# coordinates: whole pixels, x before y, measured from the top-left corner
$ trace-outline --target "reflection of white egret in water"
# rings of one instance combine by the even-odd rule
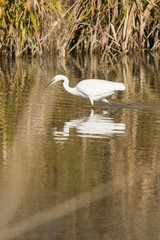
[[[115,123],[113,118],[110,117],[105,114],[94,114],[93,110],[90,115],[91,116],[80,118],[81,119],[72,120],[68,122],[65,122],[64,126],[63,131],[58,131],[55,129],[53,133],[55,139],[60,140],[67,140],[69,136],[71,127],[72,128],[75,128],[77,133],[79,137],[84,137],[99,138],[103,138],[109,136],[111,136],[113,134],[117,134],[124,133],[125,129],[125,124],[123,123]]]

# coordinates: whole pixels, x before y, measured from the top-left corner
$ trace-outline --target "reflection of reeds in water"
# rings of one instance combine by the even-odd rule
[[[30,93],[27,98],[23,99],[25,90],[19,93],[17,102],[23,101],[23,105],[19,105],[21,110],[14,133],[8,146],[8,137],[0,144],[4,147],[6,163],[1,165],[1,177],[6,180],[0,186],[1,191],[0,202],[1,213],[0,224],[2,230],[0,235],[8,238],[13,234],[19,236],[20,232],[24,233],[32,229],[57,219],[69,214],[71,226],[67,225],[69,220],[64,222],[67,232],[76,228],[78,214],[74,212],[82,208],[85,212],[85,218],[92,232],[94,231],[96,224],[91,216],[90,209],[93,205],[97,211],[96,215],[105,216],[105,220],[112,214],[119,205],[118,211],[114,213],[125,223],[126,236],[128,240],[133,226],[132,220],[128,223],[128,219],[133,219],[140,224],[134,224],[134,235],[141,236],[140,228],[147,229],[149,224],[145,221],[149,214],[152,199],[150,193],[151,189],[157,184],[159,171],[158,164],[160,155],[159,146],[159,133],[156,128],[157,116],[155,112],[148,114],[144,111],[136,109],[123,109],[119,111],[111,111],[112,117],[126,124],[126,132],[117,138],[112,137],[108,140],[99,139],[94,143],[80,137],[77,142],[69,138],[64,146],[55,144],[46,155],[46,136],[49,142],[47,133],[49,124],[59,113],[60,119],[56,124],[66,121],[65,117],[70,120],[74,119],[76,113],[73,105],[79,103],[76,99],[67,110],[63,105],[65,101],[61,95],[62,91],[58,86],[42,93],[41,89],[50,81],[53,76],[59,72],[64,73],[72,80],[70,84],[75,85],[79,78],[89,78],[98,77],[116,80],[124,81],[127,86],[126,90],[123,94],[122,100],[126,103],[131,99],[144,95],[144,90],[148,95],[148,99],[158,98],[156,93],[159,89],[158,78],[157,60],[153,58],[146,60],[144,56],[138,63],[137,57],[131,59],[126,57],[116,64],[107,66],[103,65],[99,66],[99,62],[96,58],[88,59],[84,62],[77,57],[77,60],[71,58],[53,62],[48,59],[44,60],[43,69],[47,71],[48,76],[42,77],[42,72],[35,60],[24,75],[24,68],[19,68],[12,81],[10,75],[13,70],[8,70],[6,75],[2,75],[3,88],[7,87],[4,80],[7,75],[10,88],[18,95],[18,87],[22,85],[22,76],[26,76],[26,83],[31,70],[33,83],[30,87]],[[3,100],[3,113],[2,118],[4,123],[6,118],[5,114],[6,94]],[[106,206],[106,213],[99,211],[95,204]],[[49,205],[45,205],[39,200],[50,196]],[[145,217],[140,222],[141,208]],[[11,128],[12,122],[6,122],[7,127]],[[58,97],[60,108],[55,106]],[[82,115],[84,111],[79,111],[78,116]],[[79,109],[85,108],[83,104]],[[155,92],[150,90],[155,88]],[[143,98],[139,98],[140,103]],[[107,184],[100,185],[103,182]]]
[[[127,197],[127,202],[125,202],[124,213],[139,222],[139,212],[136,207],[134,200],[139,197],[137,200],[137,206],[143,209],[143,213],[147,219],[149,216],[147,206],[151,206],[150,194],[152,187],[156,185],[157,174],[159,174],[159,161],[160,153],[158,145],[159,143],[160,133],[157,127],[158,115],[152,108],[154,103],[154,109],[159,111],[159,59],[146,55],[140,55],[142,56],[124,57],[114,65],[104,63],[99,66],[99,62],[93,55],[91,59],[85,60],[83,68],[81,62],[83,60],[78,58],[72,69],[64,68],[64,72],[68,73],[68,74],[72,80],[71,84],[75,85],[74,76],[76,76],[77,70],[78,69],[79,80],[86,78],[105,78],[111,80],[124,81],[127,87],[126,91],[123,92],[123,102],[128,103],[135,103],[143,107],[141,110],[137,109],[123,109],[121,117],[121,121],[126,124],[127,128],[126,127],[125,138],[123,134],[119,140],[112,138],[109,145],[111,154],[109,157],[111,163],[113,164],[114,168],[110,169],[111,173],[123,171],[126,177],[126,183],[129,187]],[[86,160],[88,145],[87,139],[83,139],[83,167],[80,163],[78,167],[79,167],[85,176],[92,175],[92,181],[98,182],[101,177],[99,172],[95,171],[93,166],[89,159]],[[107,160],[108,155],[106,148],[107,144],[102,143],[102,147]],[[140,225],[143,230],[147,228],[147,226],[144,219]],[[151,110],[143,110],[144,104],[148,104],[151,106]],[[140,230],[137,225],[134,230],[136,233]],[[138,178],[139,184],[135,185]],[[78,77],[76,77],[76,81],[78,81]],[[158,167],[158,172],[155,171]],[[132,188],[132,184],[135,186]],[[124,221],[126,220],[124,215]],[[105,163],[103,167],[105,168]]]
[[[29,63],[26,68],[26,66],[23,61],[19,60],[18,61],[14,61],[7,59],[4,58],[2,62],[1,60],[0,66],[1,70],[0,74],[1,80],[1,89],[0,100],[1,104],[0,105],[1,120],[3,123],[1,131],[3,129],[6,134],[7,131],[8,136],[12,137],[14,135],[15,127],[17,123],[19,116],[22,111],[24,102],[25,102],[27,97],[27,93],[31,87],[32,83],[32,72],[33,68]]]
[[[3,123],[1,127],[1,132],[2,140],[0,148],[2,151],[0,155],[2,158],[2,167],[1,176],[3,179],[3,184],[0,185],[1,193],[3,192],[0,197],[0,208],[3,219],[0,217],[1,228],[8,226],[12,220],[13,221],[15,214],[21,203],[25,190],[31,179],[33,173],[31,168],[28,165],[33,166],[37,155],[40,160],[39,150],[35,148],[36,139],[41,137],[43,131],[40,131],[42,125],[45,117],[45,113],[50,110],[47,104],[50,100],[46,97],[45,107],[46,111],[45,112],[43,107],[43,98],[38,94],[37,90],[40,86],[39,77],[42,71],[40,67],[36,72],[36,77],[34,74],[33,68],[39,64],[35,61],[27,64],[20,60],[15,62],[11,65],[6,65],[2,67],[1,77],[2,81],[1,88],[1,99],[0,110],[1,114],[0,118]]]

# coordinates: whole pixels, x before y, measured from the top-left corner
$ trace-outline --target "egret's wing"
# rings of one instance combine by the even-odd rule
[[[95,80],[89,79],[88,80],[84,80],[78,83],[76,87],[77,91],[78,91],[86,96],[91,97],[103,97],[101,98],[111,95],[116,90],[124,90],[125,88],[124,84],[120,83],[112,82],[103,80],[99,80],[93,79]]]

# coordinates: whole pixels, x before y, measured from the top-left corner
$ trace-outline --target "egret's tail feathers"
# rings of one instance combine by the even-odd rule
[[[116,90],[122,91],[126,89],[126,86],[122,83],[117,83],[116,88]]]

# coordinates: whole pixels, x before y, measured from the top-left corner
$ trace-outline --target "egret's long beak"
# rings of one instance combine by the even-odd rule
[[[43,89],[45,89],[49,86],[53,84],[55,82],[54,78],[51,82],[46,85]]]

